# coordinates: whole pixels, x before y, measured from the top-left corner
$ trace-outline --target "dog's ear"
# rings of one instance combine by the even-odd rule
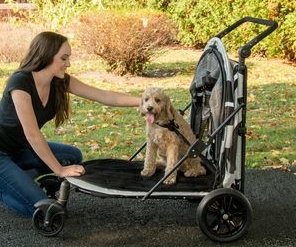
[[[141,115],[145,115],[143,107],[144,101],[143,97],[144,99],[143,95],[142,95],[139,107],[139,112],[140,110]]]
[[[174,113],[174,109],[170,99],[169,97],[166,97],[166,107],[167,115],[170,120],[173,120],[175,117]]]

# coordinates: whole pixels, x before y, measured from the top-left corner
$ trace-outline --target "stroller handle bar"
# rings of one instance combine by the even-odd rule
[[[278,26],[277,22],[273,21],[274,20],[269,20],[257,18],[247,16],[239,20],[222,31],[215,36],[219,38],[221,38],[220,39],[232,31],[239,26],[246,22],[251,22],[257,24],[268,26],[268,28],[264,30],[264,31],[244,45],[240,47],[239,52],[239,56],[242,58],[246,58],[250,56],[252,47],[254,46],[274,31]]]

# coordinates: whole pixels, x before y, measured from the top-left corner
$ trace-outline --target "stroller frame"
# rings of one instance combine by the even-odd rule
[[[202,232],[212,240],[220,242],[228,242],[233,241],[243,236],[250,226],[252,219],[252,207],[244,194],[245,166],[246,153],[245,149],[246,143],[246,125],[247,85],[247,68],[245,64],[245,59],[250,56],[252,47],[273,32],[277,27],[277,23],[273,21],[250,17],[244,17],[228,27],[210,40],[206,48],[211,48],[226,35],[241,25],[246,22],[267,26],[265,30],[238,50],[239,61],[235,63],[237,72],[241,78],[242,95],[238,98],[236,106],[222,119],[217,127],[212,129],[207,136],[200,135],[201,121],[195,119],[195,113],[201,110],[197,107],[194,113],[194,104],[200,100],[198,92],[193,91],[197,88],[196,80],[198,70],[204,55],[200,58],[195,76],[191,86],[192,102],[187,105],[184,111],[191,108],[191,126],[198,138],[188,149],[186,154],[177,162],[172,170],[164,176],[159,173],[155,181],[150,182],[140,181],[144,184],[149,183],[144,190],[121,190],[111,187],[105,187],[105,183],[97,185],[93,180],[85,180],[80,177],[68,177],[62,180],[52,175],[43,177],[39,182],[41,187],[45,189],[51,198],[39,201],[35,205],[36,210],[33,216],[33,221],[36,231],[45,236],[56,236],[64,227],[66,208],[71,189],[72,190],[103,197],[140,198],[144,199],[153,198],[196,199],[201,200],[197,209],[197,220]],[[239,149],[240,153],[238,176],[232,176],[232,181],[225,181],[228,174],[232,175],[233,171],[229,172],[226,161],[218,165],[207,157],[212,154],[213,146],[223,143],[216,138],[225,132],[229,125],[239,114],[240,120],[237,133],[240,137]],[[210,176],[204,180],[202,186],[191,189],[185,186],[166,187],[162,188],[164,180],[169,176],[187,159],[200,157]],[[102,160],[88,161],[84,163],[85,167],[95,173],[101,173],[107,167],[115,167],[113,172],[118,173],[127,164],[133,164],[126,171],[127,176],[135,178],[135,183],[139,180],[141,168],[143,164],[133,160],[145,147],[145,142],[132,156],[128,161],[116,160]],[[192,178],[189,187],[196,181]],[[55,193],[58,187],[59,191],[57,198]],[[111,164],[106,167],[107,162]],[[221,70],[221,74],[225,73]]]

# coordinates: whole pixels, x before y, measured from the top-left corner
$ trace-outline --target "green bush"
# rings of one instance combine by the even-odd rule
[[[230,1],[222,0],[215,0],[211,1],[205,0],[194,1],[190,0],[180,0],[176,1],[171,1],[167,8],[167,10],[179,27],[179,38],[182,43],[186,45],[194,46],[198,48],[203,47],[209,39],[217,34],[229,25],[245,16],[254,16],[263,18],[267,15],[267,11],[264,7],[264,3],[260,0],[247,0],[249,1],[235,0]],[[245,25],[231,33],[231,35],[225,37],[225,43],[230,50],[236,50],[243,44],[249,41],[251,37],[257,36],[258,29],[261,29],[256,25]]]
[[[287,59],[295,62],[296,60],[296,12],[292,12],[287,15],[282,25],[282,28],[279,34],[280,39],[280,43],[279,46],[283,52],[282,57],[287,58]],[[293,34],[295,35],[291,35],[291,33]]]
[[[128,10],[137,9],[141,9],[146,6],[146,0],[128,0],[130,1],[122,0],[115,0],[117,1],[111,0],[99,0],[101,5],[104,9],[116,9],[114,10],[123,9],[130,9]]]
[[[266,1],[268,3],[269,13],[269,18],[275,20],[279,23],[279,27],[277,31],[277,36],[273,37],[271,45],[275,50],[274,54],[275,54],[279,57],[287,59],[291,61],[296,61],[296,2],[288,0],[274,0]]]
[[[159,9],[170,14],[173,20],[179,28],[178,38],[181,43],[186,45],[198,47],[203,47],[209,39],[229,25],[245,16],[250,16],[259,18],[275,20],[279,23],[279,28],[270,36],[262,41],[252,49],[252,53],[268,56],[286,58],[293,61],[296,61],[295,55],[296,51],[296,2],[289,0],[214,0],[210,1],[206,0],[147,0],[147,6]],[[241,46],[263,31],[264,27],[252,24],[245,24],[224,38],[224,43],[230,51],[236,51]]]
[[[147,64],[155,53],[155,49],[160,46],[165,45],[172,41],[174,36],[173,28],[172,24],[165,15],[154,12],[129,12],[102,11],[98,12],[93,12],[83,15],[75,25],[76,34],[78,38],[82,43],[91,53],[95,53],[105,61],[111,71],[117,74],[122,75],[129,73],[132,74],[141,74]]]
[[[36,10],[28,13],[28,19],[33,22],[41,24],[48,29],[58,31],[66,25],[73,19],[80,15],[82,13],[90,9],[100,8],[100,5],[95,2],[97,1],[85,0],[54,0],[50,1],[36,0],[29,0],[35,6]]]

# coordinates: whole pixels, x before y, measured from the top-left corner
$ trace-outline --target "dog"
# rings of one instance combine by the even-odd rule
[[[147,143],[144,163],[144,167],[141,172],[142,176],[149,177],[153,175],[157,168],[157,157],[161,158],[162,163],[165,167],[165,176],[171,170],[181,157],[185,155],[189,147],[196,139],[196,138],[190,126],[180,113],[173,106],[170,99],[161,88],[153,87],[146,89],[142,95],[140,109],[141,114],[146,117],[146,133]],[[180,170],[184,172],[184,176],[189,177],[195,177],[206,174],[206,169],[201,164],[199,158],[189,158],[184,161],[180,167]],[[163,182],[166,184],[176,184],[177,171],[175,171]],[[177,128],[177,132],[168,129],[169,124],[173,124]]]

